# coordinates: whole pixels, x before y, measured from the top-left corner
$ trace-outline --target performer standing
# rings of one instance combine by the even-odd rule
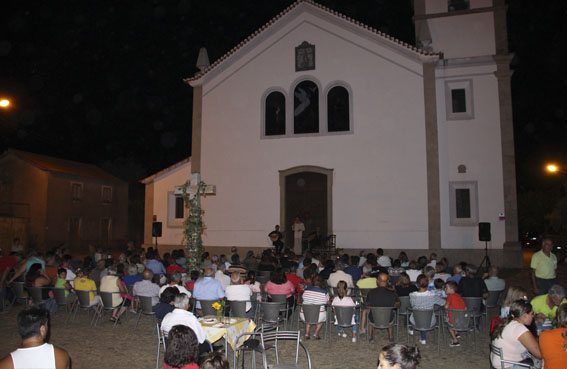
[[[270,232],[268,236],[272,242],[273,245],[276,249],[276,254],[280,254],[282,250],[284,245],[282,241],[283,237],[282,233],[279,231],[280,227],[279,225],[276,225],[274,231]]]
[[[305,227],[303,223],[301,221],[299,217],[296,217],[294,222],[292,225],[292,229],[294,233],[294,252],[297,256],[302,254],[302,237],[304,230],[305,232]]]

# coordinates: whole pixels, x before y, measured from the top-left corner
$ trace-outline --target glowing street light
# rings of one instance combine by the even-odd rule
[[[549,164],[546,166],[546,170],[551,173],[555,173],[559,171],[559,167],[557,165],[553,164]]]
[[[0,99],[0,107],[3,108],[7,108],[10,104],[10,100],[6,99]]]

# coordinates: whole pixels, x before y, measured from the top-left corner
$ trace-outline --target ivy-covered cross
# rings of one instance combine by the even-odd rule
[[[214,195],[216,192],[216,186],[207,184],[200,180],[200,173],[192,173],[190,179],[183,186],[175,187],[175,194],[183,197],[185,205],[190,211],[185,221],[185,225],[184,234],[187,253],[187,272],[194,270],[200,270],[201,266],[201,257],[203,250],[202,239],[202,235],[204,228],[202,217],[203,212],[200,205],[200,196]]]

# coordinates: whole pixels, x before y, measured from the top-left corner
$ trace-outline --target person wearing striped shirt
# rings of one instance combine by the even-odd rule
[[[312,286],[307,287],[302,296],[303,305],[321,305],[320,307],[318,323],[315,328],[314,339],[320,339],[319,334],[326,319],[326,304],[328,304],[329,298],[328,292],[322,288],[323,278],[318,275],[313,278],[313,282]],[[310,339],[310,335],[311,325],[306,324],[305,339]],[[300,311],[300,319],[305,320],[302,307]]]

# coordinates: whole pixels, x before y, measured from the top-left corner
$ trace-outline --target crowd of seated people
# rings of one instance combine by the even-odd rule
[[[528,302],[528,293],[524,288],[516,286],[507,287],[496,266],[489,267],[483,276],[473,264],[461,262],[452,266],[446,258],[438,259],[435,253],[412,260],[402,251],[396,259],[391,258],[380,248],[376,252],[328,257],[307,251],[301,256],[288,249],[277,255],[270,249],[265,250],[258,256],[249,250],[242,263],[237,249],[231,250],[231,255],[211,255],[207,252],[202,254],[202,270],[187,271],[186,258],[182,249],[161,256],[150,248],[145,251],[128,250],[116,259],[100,249],[85,258],[79,269],[65,250],[54,250],[43,257],[33,250],[25,257],[12,255],[15,261],[4,279],[5,283],[23,279],[26,286],[64,288],[67,302],[72,305],[75,299],[74,290],[88,291],[91,304],[100,304],[100,292],[111,292],[114,309],[110,319],[117,322],[128,309],[133,313],[140,312],[135,303],[137,296],[151,297],[153,308],[165,332],[180,320],[187,326],[197,329],[196,316],[203,313],[198,301],[207,300],[245,301],[246,317],[254,319],[262,301],[272,301],[273,295],[286,295],[289,316],[298,304],[299,319],[305,320],[303,305],[321,305],[318,322],[306,325],[304,339],[318,339],[327,316],[327,308],[362,305],[363,309],[355,309],[354,319],[361,324],[353,329],[352,340],[356,342],[356,333],[365,334],[369,342],[373,342],[371,308],[395,308],[400,306],[400,297],[409,298],[410,308],[426,310],[440,308],[455,310],[467,309],[465,298],[476,298],[486,300],[492,291],[502,292],[500,322],[495,322],[491,338],[493,345],[502,348],[506,359],[540,359],[546,351],[537,337],[551,326],[562,331],[547,342],[555,342],[564,335],[564,320],[565,290],[559,285],[553,285],[546,294],[541,295]],[[53,312],[57,307],[48,289],[44,289],[45,306]],[[458,332],[450,329],[450,347],[460,346]],[[269,279],[265,284],[257,281],[257,274],[269,272]],[[413,334],[414,317],[410,313],[408,334]],[[450,311],[440,316],[445,322],[452,323]],[[426,344],[427,333],[420,331],[420,344]],[[337,334],[342,338],[348,337],[344,329],[339,327]],[[388,338],[393,344],[395,336],[390,328]],[[480,314],[476,318],[476,330],[480,329]],[[202,332],[194,332],[202,345]],[[494,355],[490,358],[494,364],[500,364]],[[431,322],[432,327],[437,323],[435,313]],[[195,298],[196,306],[192,306],[189,297]],[[550,356],[558,353],[552,349]]]

